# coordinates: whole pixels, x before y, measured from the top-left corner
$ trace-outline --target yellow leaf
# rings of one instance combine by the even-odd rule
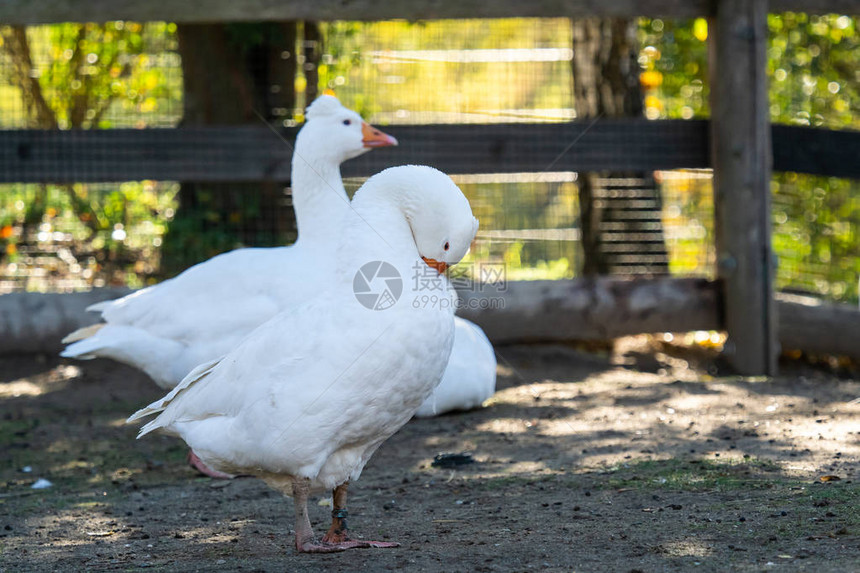
[[[301,76],[295,78],[294,86],[297,93],[303,93],[306,89],[307,85],[307,81],[305,77]]]
[[[159,86],[159,79],[157,74],[147,74],[144,80],[144,88],[148,90],[152,90]]]
[[[660,110],[662,109],[663,105],[659,98],[655,96],[647,96],[645,99],[645,105],[647,108],[651,108],[655,109]]]
[[[698,18],[694,21],[693,28],[693,34],[696,39],[702,42],[706,41],[708,37],[708,26],[706,18]]]
[[[147,98],[140,106],[139,111],[143,113],[149,113],[155,110],[157,105],[155,98]]]
[[[640,82],[643,88],[648,89],[653,89],[660,86],[662,83],[663,78],[662,74],[658,71],[652,70],[643,72],[640,76]]]

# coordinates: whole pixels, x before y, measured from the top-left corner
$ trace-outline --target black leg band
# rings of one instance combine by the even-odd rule
[[[332,510],[332,517],[335,518],[341,519],[345,519],[349,516],[348,515],[347,509],[343,508],[338,508],[340,509],[336,509]]]

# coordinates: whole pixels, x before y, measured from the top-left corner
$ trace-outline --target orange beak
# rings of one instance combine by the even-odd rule
[[[424,257],[422,258],[426,264],[437,271],[440,275],[444,273],[448,268],[448,264],[444,262],[437,261],[437,260]]]
[[[364,147],[371,148],[390,146],[394,146],[398,145],[396,138],[387,134],[365,122],[362,122],[362,131]]]

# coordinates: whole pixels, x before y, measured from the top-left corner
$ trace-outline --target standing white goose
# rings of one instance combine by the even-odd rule
[[[171,389],[198,364],[220,357],[251,331],[278,312],[319,292],[321,284],[331,273],[332,254],[337,240],[337,226],[350,205],[340,174],[340,164],[375,147],[397,144],[396,140],[365,123],[358,114],[344,107],[333,96],[320,96],[307,110],[307,122],[298,135],[292,161],[292,188],[299,237],[295,244],[287,247],[238,249],[218,256],[190,268],[173,278],[120,299],[96,304],[89,309],[99,311],[105,322],[75,331],[63,340],[70,344],[60,355],[82,359],[108,357],[143,370],[162,388]]]
[[[106,356],[145,371],[161,388],[171,389],[196,365],[219,357],[275,313],[313,296],[320,288],[320,282],[332,272],[332,253],[342,229],[340,224],[350,205],[340,174],[340,164],[375,147],[397,144],[396,140],[363,122],[358,114],[342,106],[334,96],[322,95],[307,109],[307,123],[298,134],[292,164],[293,198],[300,238],[292,247],[241,249],[217,256],[193,267],[174,278],[120,299],[96,304],[89,309],[99,311],[106,322],[77,330],[63,340],[70,344],[61,355],[83,359]],[[495,392],[496,364],[493,348],[479,327],[463,319],[455,317],[455,341],[450,362],[436,391],[419,410],[417,416],[432,416],[453,410],[465,410],[478,406]]]
[[[407,166],[388,169],[369,179],[357,193],[336,258],[338,268],[330,290],[281,313],[254,331],[219,361],[197,367],[169,395],[130,417],[129,422],[160,411],[160,415],[142,428],[140,436],[157,429],[182,437],[207,465],[222,471],[255,475],[265,480],[270,486],[294,497],[296,520],[296,549],[301,552],[332,552],[357,547],[394,547],[396,543],[350,539],[346,527],[346,495],[348,482],[357,479],[374,451],[409,419],[435,387],[447,363],[454,335],[453,300],[434,306],[413,305],[417,293],[408,278],[417,266],[425,263],[440,272],[463,257],[478,227],[467,201],[450,178],[430,167]],[[355,293],[359,268],[379,262],[389,265],[385,283],[394,295],[383,305],[368,304]],[[314,540],[307,510],[308,493],[322,489],[333,489],[332,525],[321,541]],[[404,290],[399,297],[397,283]]]

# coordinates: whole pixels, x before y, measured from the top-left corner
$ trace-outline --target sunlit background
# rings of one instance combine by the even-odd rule
[[[293,90],[294,105],[265,110],[272,121],[286,126],[301,125],[308,96],[331,87],[343,103],[376,124],[560,122],[576,119],[572,63],[572,23],[566,19],[506,19],[426,22],[320,23],[318,42],[299,27],[294,50],[284,50],[282,57],[296,59],[294,86],[271,84],[272,93]],[[108,285],[144,286],[164,278],[197,261],[234,247],[288,243],[296,232],[271,215],[255,193],[243,193],[240,200],[202,205],[198,213],[179,215],[179,182],[125,181],[107,184],[0,184],[0,293],[21,290],[63,292]],[[175,24],[113,22],[101,25],[68,24],[0,29],[0,128],[109,128],[177,127],[183,120],[183,67]],[[460,175],[456,177],[482,223],[472,260],[505,262],[509,279],[555,279],[581,275],[583,260],[577,174],[548,168],[544,173]],[[778,257],[777,287],[814,293],[828,299],[857,303],[860,267],[860,181],[786,173],[773,174],[773,246]],[[772,122],[860,130],[860,40],[855,19],[844,16],[811,16],[787,13],[769,15],[768,68]],[[707,22],[703,19],[676,21],[641,18],[635,40],[645,117],[652,120],[708,118]],[[660,214],[645,231],[660,239],[672,275],[714,277],[713,207],[710,170],[654,172],[659,201],[649,206]],[[631,250],[619,245],[615,275],[654,271],[637,263],[649,254],[643,245]],[[235,25],[233,41],[254,43],[247,25]],[[632,181],[631,193],[650,182]],[[361,181],[349,180],[346,187],[353,191]],[[289,204],[286,192],[277,200]]]

